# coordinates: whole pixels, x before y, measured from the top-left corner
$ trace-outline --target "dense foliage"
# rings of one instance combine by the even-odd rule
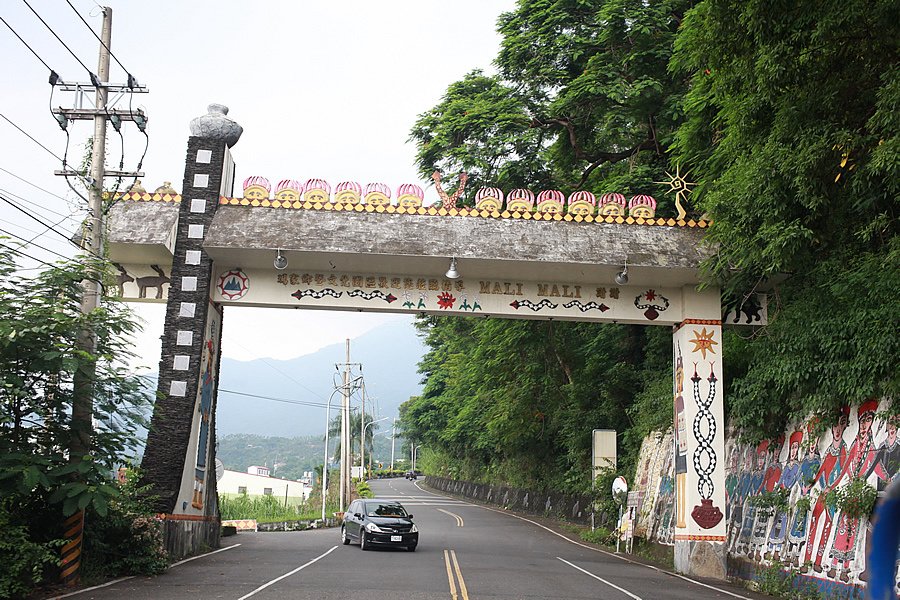
[[[125,338],[136,329],[135,323],[123,305],[111,301],[86,316],[80,311],[81,285],[88,268],[82,264],[65,264],[52,267],[33,277],[22,277],[16,274],[13,251],[7,245],[0,245],[0,491],[6,531],[25,531],[32,545],[17,546],[32,565],[30,574],[21,572],[23,585],[29,586],[45,561],[39,548],[52,548],[62,536],[62,519],[80,510],[87,510],[87,521],[118,518],[123,496],[113,477],[116,468],[135,450],[135,430],[141,425],[147,402],[141,379],[127,372],[124,362],[130,354]],[[75,373],[89,364],[95,373],[92,383],[93,425],[89,431],[80,431],[71,416]],[[96,352],[91,355],[78,348],[78,337],[87,325],[96,333]],[[69,450],[76,435],[90,442],[85,456],[71,456]],[[86,556],[91,552],[91,540],[102,544],[103,533],[86,542]],[[16,564],[16,559],[4,555],[4,564]]]
[[[686,89],[686,78],[671,75],[667,67],[681,15],[692,3],[687,0],[669,0],[647,3],[638,0],[576,1],[521,0],[516,11],[502,15],[497,28],[503,37],[496,63],[500,74],[489,76],[477,70],[449,86],[440,104],[419,116],[410,136],[418,144],[418,166],[425,177],[437,168],[447,173],[468,171],[470,196],[481,185],[498,186],[506,190],[518,187],[545,189],[638,192],[661,196],[664,171],[670,168],[665,154],[679,121],[681,98]]]
[[[776,437],[788,422],[819,414],[821,428],[833,421],[837,407],[875,397],[895,397],[900,387],[896,367],[900,360],[900,315],[891,301],[900,287],[900,243],[896,240],[900,163],[900,55],[900,5],[890,1],[862,2],[735,3],[722,0],[643,2],[639,0],[524,0],[497,22],[502,39],[495,76],[476,71],[449,86],[439,105],[422,114],[412,130],[420,173],[469,171],[471,193],[480,186],[651,193],[661,200],[657,214],[673,214],[671,201],[657,181],[678,168],[698,184],[690,199],[694,214],[708,214],[714,221],[707,238],[719,251],[704,267],[704,280],[738,299],[760,289],[770,292],[769,326],[759,330],[727,330],[724,342],[726,413],[750,441]],[[584,491],[589,485],[589,437],[592,427],[618,429],[623,467],[632,464],[640,437],[651,428],[671,425],[671,344],[668,332],[610,325],[430,319],[421,322],[430,351],[422,365],[426,391],[402,407],[403,425],[409,438],[425,444],[422,466],[451,476]]]
[[[400,413],[406,436],[425,447],[418,461],[426,470],[464,479],[500,481],[523,487],[547,487],[580,492],[590,486],[590,449],[592,428],[612,428],[624,433],[620,438],[620,462],[626,470],[633,463],[643,435],[671,421],[669,384],[670,334],[666,329],[569,323],[433,317],[420,319],[419,325],[430,348],[420,367],[427,380],[422,395],[403,404]]]
[[[895,397],[900,387],[896,366],[900,355],[900,317],[891,300],[900,286],[900,243],[897,238],[900,185],[900,4],[888,1],[836,3],[811,0],[774,5],[706,0],[687,14],[677,39],[673,70],[693,77],[675,150],[682,162],[691,165],[698,180],[700,205],[715,221],[708,238],[718,244],[719,253],[706,265],[709,279],[740,295],[761,286],[774,285],[771,325],[758,337],[740,345],[744,358],[736,364],[738,378],[730,391],[735,417],[751,438],[772,437],[780,423],[816,412],[830,420],[839,406],[873,397]]]

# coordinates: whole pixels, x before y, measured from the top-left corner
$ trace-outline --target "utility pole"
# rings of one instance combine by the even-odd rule
[[[361,392],[361,408],[360,439],[360,452],[361,478],[365,480],[364,446],[365,442],[365,429],[366,425],[365,420],[365,383],[362,381]]]
[[[127,86],[109,85],[112,26],[112,8],[104,7],[98,63],[97,77],[89,83],[68,84],[51,80],[52,85],[59,85],[63,91],[76,91],[76,107],[72,109],[51,109],[60,127],[65,130],[71,120],[93,120],[94,126],[88,196],[89,215],[82,244],[86,257],[92,261],[103,256],[104,221],[103,200],[104,178],[108,176],[139,176],[139,173],[107,172],[105,168],[107,119],[112,120],[117,131],[123,120],[133,120],[143,132],[147,120],[142,111],[110,111],[108,91],[148,92],[130,74]],[[69,442],[69,463],[78,464],[90,453],[93,424],[93,396],[96,371],[93,361],[82,361],[74,374],[71,424],[71,438]],[[61,550],[61,580],[68,586],[75,586],[81,577],[81,545],[84,523],[84,511],[80,510],[66,519],[64,527],[66,541]],[[101,303],[101,264],[94,263],[88,268],[82,288],[81,312],[86,316],[99,308]],[[78,335],[77,348],[89,356],[96,355],[97,333],[88,325]],[[89,89],[95,89],[94,109],[85,109],[81,107],[84,94]],[[58,175],[72,175],[77,172],[67,169],[54,172]]]
[[[394,466],[395,436],[396,418],[393,418],[392,424],[391,441],[392,439],[391,446],[391,458],[390,469],[393,474]]]
[[[346,338],[346,360],[343,380],[341,422],[341,453],[340,476],[340,510],[344,511],[347,502],[350,496],[350,477],[349,424],[350,378],[350,340]]]

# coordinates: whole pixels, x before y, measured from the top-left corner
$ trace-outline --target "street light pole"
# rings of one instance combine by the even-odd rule
[[[328,400],[326,409],[325,442],[324,457],[322,479],[322,505],[321,514],[323,526],[326,518],[326,505],[327,483],[328,461],[328,447],[330,423],[330,412],[331,402],[335,394],[338,390],[337,389],[333,391]]]
[[[417,445],[419,446],[413,446],[412,459],[412,470],[415,474],[416,470],[416,464],[417,454],[422,445]]]
[[[365,431],[367,427],[375,423],[385,420],[390,417],[385,417],[368,423],[364,423],[361,433],[361,472],[364,480],[365,468],[364,450],[365,442]],[[363,419],[364,421],[364,414]]]

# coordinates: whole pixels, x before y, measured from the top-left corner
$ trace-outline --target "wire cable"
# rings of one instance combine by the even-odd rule
[[[66,256],[55,251],[35,243],[33,240],[28,240],[24,238],[6,230],[0,228],[0,232],[11,237],[19,240],[23,242],[26,246],[31,245],[44,251],[49,252],[66,260],[71,260],[71,256]]]
[[[75,59],[88,73],[91,83],[96,87],[100,87],[101,83],[97,75],[92,72],[71,49],[35,10],[28,2],[28,0],[22,0],[23,2],[31,11],[69,52]]]
[[[69,220],[74,221],[80,224],[82,220],[75,217],[75,213],[64,214],[45,207],[35,202],[29,200],[19,195],[2,188],[0,188],[0,192],[12,197],[21,202],[32,206],[36,211],[39,210],[61,217],[65,220]]]
[[[67,202],[69,201],[68,199],[38,186],[30,181],[0,166],[0,170],[15,178],[47,194]]]
[[[60,267],[51,264],[36,258],[8,244],[2,244],[10,251],[17,254],[46,266],[53,269],[59,269]]]
[[[6,26],[26,47],[53,75],[55,72],[41,56],[14,30],[9,23],[0,16],[0,21],[2,21]]]
[[[64,177],[70,189],[80,198],[84,201],[87,206],[91,206],[89,200],[76,189],[72,184],[69,178],[69,175],[67,167],[67,155],[70,142],[70,136],[67,130],[64,130],[66,135],[66,144],[63,158],[61,160],[63,169]],[[79,174],[80,179],[84,179],[84,177]]]
[[[125,72],[129,77],[129,81],[135,80],[129,71],[121,62],[111,50],[96,33],[90,25],[69,0],[66,0],[67,4],[69,5],[79,18],[101,44]],[[105,14],[105,9],[102,13]]]
[[[290,404],[291,404],[323,408],[327,408],[329,404],[322,402],[318,402],[295,400],[274,397],[241,392],[219,388],[218,392],[227,393],[240,396],[268,400]]]
[[[26,136],[39,146],[49,154],[60,161],[64,160],[57,155],[51,151],[45,146],[38,141],[15,123],[3,114],[0,112],[0,116],[24,135]]]
[[[41,219],[15,204],[15,203],[0,193],[0,199],[32,219],[39,223],[50,231],[52,231],[70,243],[81,249],[85,252],[97,258],[102,258],[88,249],[83,248],[68,236],[67,236],[58,230],[53,226],[41,220]]]

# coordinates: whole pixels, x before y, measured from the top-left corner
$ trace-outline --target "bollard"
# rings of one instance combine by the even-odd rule
[[[75,586],[79,581],[80,575],[84,520],[84,510],[79,511],[67,518],[64,524],[64,536],[66,541],[61,550],[61,568],[60,579],[65,586]]]

